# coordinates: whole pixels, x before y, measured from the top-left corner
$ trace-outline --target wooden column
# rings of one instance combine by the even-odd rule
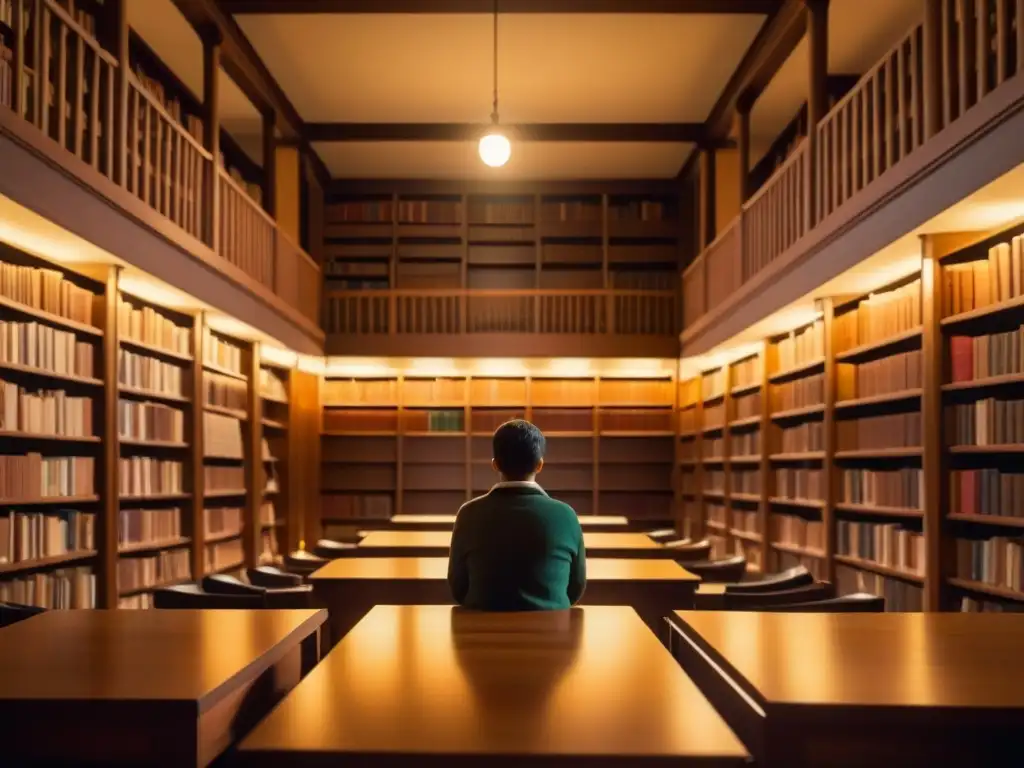
[[[715,160],[714,151],[709,149],[701,149],[700,153],[699,166],[699,244],[701,252],[707,248],[714,240],[716,234],[715,227]]]
[[[834,322],[834,307],[832,299],[821,299],[818,308],[822,313],[824,348],[823,456],[822,463],[823,495],[822,522],[825,533],[824,549],[825,557],[825,579],[831,582],[835,581],[835,556],[836,532],[835,507],[837,503],[839,480],[835,463],[835,455],[837,447],[837,432],[835,414],[835,407],[837,396],[837,365],[835,355]]]
[[[942,0],[924,0],[923,47],[923,80],[924,140],[926,141],[942,129],[942,103],[943,83],[941,51],[942,45]]]
[[[761,484],[761,498],[758,511],[758,525],[761,535],[761,573],[768,574],[771,500],[776,494],[775,485],[775,474],[771,465],[772,446],[771,439],[773,435],[770,404],[769,353],[772,341],[765,339],[759,352],[762,368],[760,395],[761,399],[760,442],[760,461],[759,468]]]
[[[106,271],[103,295],[100,299],[102,308],[101,320],[103,329],[102,362],[103,391],[98,432],[102,437],[101,451],[97,471],[97,491],[101,497],[100,512],[96,534],[96,547],[98,555],[96,607],[101,608],[116,608],[118,604],[117,566],[118,562],[118,525],[120,505],[119,467],[120,451],[118,413],[118,367],[119,339],[117,317],[119,267],[109,267]]]
[[[114,158],[110,158],[110,167],[114,173],[114,177],[122,187],[127,187],[130,161],[134,165],[138,159],[135,155],[129,159],[128,144],[129,129],[128,120],[128,105],[130,65],[129,52],[130,33],[127,14],[127,0],[117,0],[112,9],[112,41],[118,61],[118,67],[115,78],[116,92],[116,105],[113,110],[114,116],[114,125],[106,128],[113,131],[114,141]],[[132,147],[133,152],[138,153],[138,147]],[[16,92],[22,89],[16,86]],[[36,98],[37,105],[41,99]],[[36,3],[37,7],[42,3]]]
[[[738,160],[740,179],[739,178],[740,201],[741,208],[746,203],[750,196],[749,172],[750,168],[750,104],[745,100],[737,106],[737,132],[739,156]]]
[[[950,560],[943,557],[942,522],[948,511],[948,496],[942,491],[947,470],[943,448],[941,386],[943,374],[943,364],[940,293],[941,289],[941,245],[936,238],[925,236],[922,240],[923,257],[921,277],[922,323],[922,397],[921,401],[923,494],[922,505],[924,510],[923,531],[925,539],[925,568],[924,611],[937,611],[941,609],[941,593],[945,576],[942,565]]]
[[[263,462],[262,445],[262,403],[260,395],[260,342],[253,342],[248,351],[249,364],[245,372],[248,379],[247,400],[246,408],[248,429],[243,429],[247,442],[243,452],[247,459],[245,466],[246,504],[243,525],[243,548],[246,566],[253,567],[258,565],[261,541],[261,531],[260,510],[262,506],[266,481]]]
[[[807,36],[809,52],[808,89],[808,178],[809,182],[807,188],[810,200],[811,224],[816,223],[820,214],[816,205],[816,191],[813,187],[813,182],[817,177],[815,166],[816,154],[816,130],[819,123],[828,112],[828,91],[827,87],[828,67],[828,0],[805,0],[807,11]]]
[[[299,147],[289,144],[277,143],[275,153],[275,214],[279,228],[298,245],[301,241],[301,156]]]
[[[216,252],[219,246],[220,185],[219,180],[220,158],[220,113],[218,104],[219,92],[219,78],[221,54],[221,41],[218,32],[212,28],[203,30],[203,99],[204,147],[213,155],[209,178],[205,181],[206,191],[206,199],[210,203],[203,209],[204,223],[203,231],[205,242]]]
[[[272,217],[276,217],[276,166],[276,116],[273,111],[269,110],[263,113],[262,126],[262,158],[263,174],[262,197],[264,210]]]
[[[322,535],[320,512],[320,450],[321,412],[320,381],[318,376],[296,368],[290,372],[287,459],[289,473],[288,494],[288,551],[300,548],[303,544],[309,549]]]
[[[191,422],[191,430],[190,437],[191,449],[188,474],[191,478],[191,490],[190,519],[182,522],[185,535],[191,536],[191,568],[193,580],[202,577],[204,568],[205,526],[205,488],[204,457],[205,453],[203,421],[204,407],[203,370],[205,326],[205,318],[203,312],[198,312],[194,319],[192,333],[192,346],[193,362],[190,370]]]

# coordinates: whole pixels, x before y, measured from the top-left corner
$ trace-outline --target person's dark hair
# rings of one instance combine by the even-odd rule
[[[493,455],[499,471],[509,480],[517,480],[522,479],[533,473],[544,456],[546,442],[541,430],[526,420],[516,419],[507,422],[498,427],[493,436]]]

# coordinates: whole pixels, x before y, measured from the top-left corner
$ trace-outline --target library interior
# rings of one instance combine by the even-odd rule
[[[1024,698],[1024,280],[1024,0],[0,0],[0,763],[5,765],[478,766],[1019,766]],[[486,612],[457,606],[448,580],[457,511],[496,486],[494,430],[513,419],[532,421],[547,438],[540,486],[577,513],[588,579],[571,610]]]

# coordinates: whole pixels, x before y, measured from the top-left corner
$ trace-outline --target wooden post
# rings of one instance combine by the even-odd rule
[[[17,37],[14,46],[14,83],[11,106],[16,115],[28,119],[26,97],[27,93],[24,86],[25,70],[25,44],[27,40],[28,16],[24,0],[15,0],[13,11],[13,28]]]
[[[943,82],[941,53],[942,45],[942,0],[924,0],[923,49],[923,76],[924,140],[928,140],[942,129],[942,108]]]
[[[763,342],[759,353],[762,370],[760,394],[761,401],[760,440],[760,459],[759,468],[761,484],[761,498],[758,511],[758,528],[761,534],[761,573],[768,574],[771,498],[775,497],[775,475],[771,465],[772,444],[771,439],[773,434],[771,418],[770,398],[769,361],[770,339]]]
[[[805,0],[807,11],[807,36],[809,51],[808,92],[808,173],[809,184],[805,193],[809,196],[810,214],[809,227],[816,223],[822,212],[817,209],[814,182],[817,177],[815,170],[816,158],[816,140],[817,126],[827,113],[828,107],[827,78],[828,74],[828,0]]]
[[[749,173],[750,163],[750,109],[751,105],[747,100],[743,100],[737,107],[737,118],[738,152],[739,156],[738,161],[740,178],[739,182],[740,200],[741,209],[750,197]]]
[[[205,453],[203,421],[205,398],[203,383],[203,372],[205,325],[204,313],[198,312],[194,319],[192,333],[192,348],[193,362],[190,370],[191,378],[190,392],[191,400],[191,452],[189,466],[189,473],[191,477],[191,492],[190,519],[183,527],[185,534],[191,536],[191,571],[193,579],[199,580],[203,575],[205,540],[205,480],[204,457]]]
[[[219,178],[220,158],[220,115],[218,103],[220,62],[221,58],[221,42],[219,34],[215,29],[209,28],[202,32],[203,48],[203,71],[204,95],[203,108],[204,130],[204,147],[211,153],[212,161],[209,170],[209,176],[205,184],[207,191],[205,198],[209,203],[203,210],[204,221],[203,234],[205,242],[217,253],[220,239],[219,227],[221,203]]]
[[[823,452],[822,467],[823,491],[822,522],[825,533],[824,547],[825,561],[825,580],[835,583],[835,556],[836,533],[835,507],[838,502],[837,498],[838,480],[836,476],[835,455],[837,447],[837,432],[835,414],[835,407],[837,396],[837,368],[835,352],[834,327],[834,305],[832,299],[821,299],[818,307],[822,313],[824,348]]]
[[[262,128],[262,152],[263,174],[262,197],[264,210],[272,217],[276,216],[276,125],[276,115],[271,109],[263,113]]]
[[[119,502],[119,469],[120,451],[118,413],[118,369],[119,337],[117,319],[117,309],[119,294],[119,267],[110,267],[107,271],[102,302],[103,345],[102,364],[104,387],[99,431],[103,438],[97,477],[102,478],[98,485],[101,501],[96,543],[98,562],[96,608],[116,608],[118,604],[118,581],[117,577]]]
[[[714,151],[709,149],[701,149],[699,164],[700,187],[699,200],[699,228],[700,234],[699,243],[701,251],[705,250],[715,239],[715,160]]]
[[[942,431],[943,427],[942,409],[943,351],[941,321],[941,267],[938,260],[946,250],[940,236],[922,236],[921,306],[922,310],[922,397],[921,401],[923,498],[923,533],[925,540],[925,560],[924,611],[939,611],[942,607],[943,585],[948,574],[943,567],[950,568],[953,557],[952,547],[943,542],[943,522],[948,512],[949,499],[944,487],[944,480],[948,474]]]
[[[115,3],[113,10],[113,41],[118,62],[118,68],[115,79],[116,87],[116,106],[114,110],[114,125],[105,129],[113,132],[115,159],[108,158],[109,168],[115,173],[114,177],[122,187],[128,188],[129,161],[134,169],[138,160],[139,147],[129,147],[130,128],[128,124],[128,112],[130,64],[129,55],[130,33],[127,12],[127,0],[121,0]],[[93,98],[99,98],[99,94],[93,94]]]

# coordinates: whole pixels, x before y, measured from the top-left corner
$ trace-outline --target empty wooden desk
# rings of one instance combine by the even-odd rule
[[[451,531],[371,531],[359,543],[359,555],[373,557],[447,557],[450,549]],[[584,543],[588,557],[625,558],[658,558],[673,559],[674,552],[649,538],[645,533],[595,533],[584,530]]]
[[[429,766],[586,765],[588,758],[598,765],[740,766],[747,751],[662,646],[627,607],[591,607],[558,612],[478,613],[442,606],[379,606],[369,613],[239,746],[240,764],[298,768],[315,765]]]
[[[316,661],[318,630],[327,618],[324,610],[245,611],[241,610],[174,611],[80,610],[48,612],[0,630],[0,762],[25,763],[164,765],[206,765],[242,735],[280,699]]]
[[[390,527],[396,530],[413,531],[451,531],[455,521],[455,515],[428,515],[402,514],[393,516],[390,520]],[[578,519],[583,530],[593,532],[631,532],[631,522],[623,516],[579,515]]]
[[[752,751],[759,765],[794,767],[807,766],[977,766],[1021,764],[1020,734],[1024,725],[1024,669],[1020,662],[1024,643],[1024,616],[1009,614],[797,614],[737,612],[679,612],[672,618],[671,648],[682,665]]]
[[[453,601],[447,582],[448,558],[343,558],[332,561],[310,576],[317,604],[328,609],[331,642],[337,642],[376,605],[451,605]],[[677,609],[693,607],[694,593],[700,579],[672,560],[610,559],[588,559],[588,582],[582,601],[583,605],[612,605],[631,606],[662,640],[666,638],[664,619]]]

